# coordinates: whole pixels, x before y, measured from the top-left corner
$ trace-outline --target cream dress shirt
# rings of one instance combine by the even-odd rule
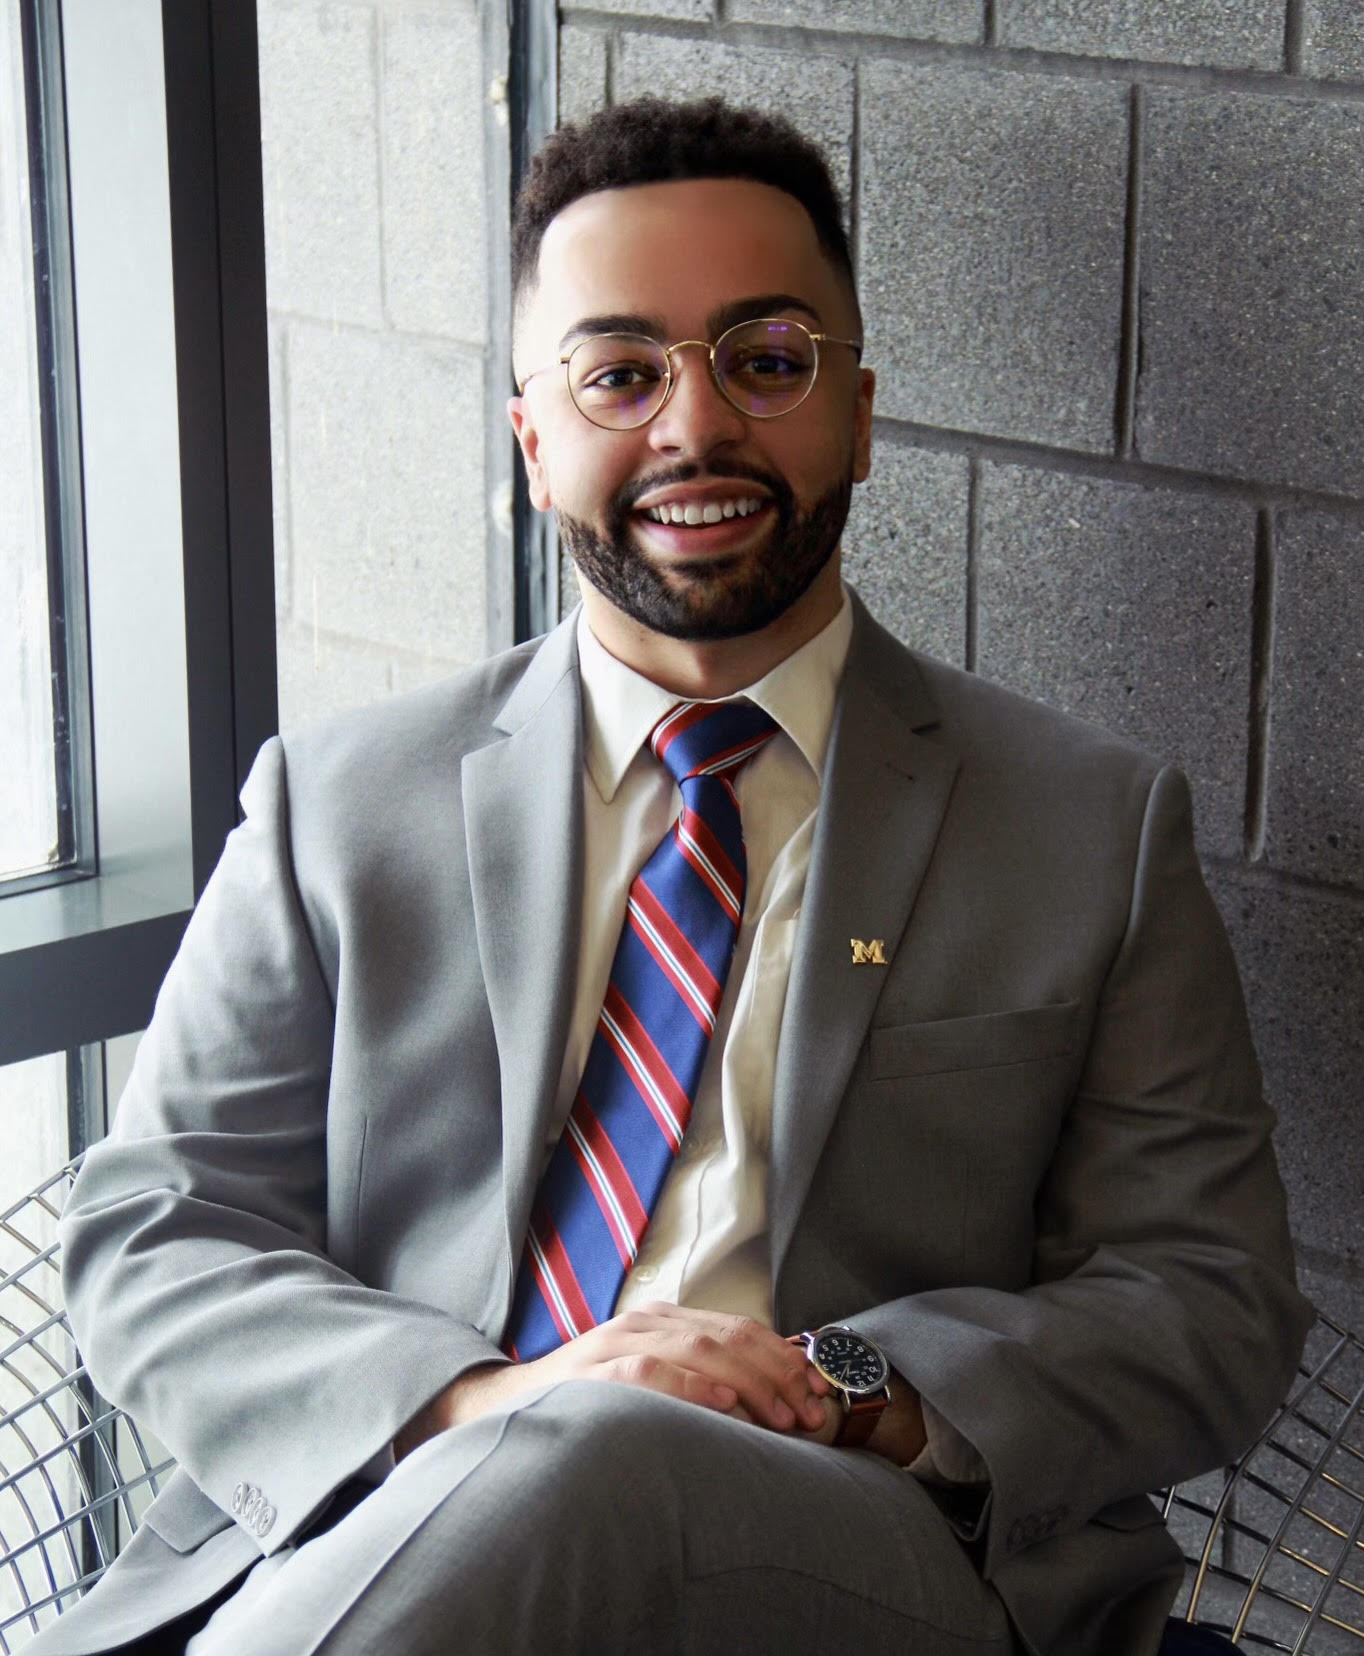
[[[775,1060],[837,691],[853,628],[846,592],[839,612],[821,632],[741,693],[771,715],[780,728],[736,782],[747,857],[746,898],[734,956],[683,1144],[665,1182],[634,1266],[625,1279],[616,1310],[656,1300],[744,1314],[773,1325],[766,1191]],[[584,905],[575,999],[546,1155],[551,1153],[572,1105],[596,1028],[632,882],[679,814],[682,796],[670,775],[644,745],[657,720],[681,699],[617,660],[597,640],[582,613],[578,621],[584,731]]]
[[[733,961],[683,1144],[666,1179],[633,1269],[627,1275],[615,1307],[619,1312],[655,1300],[746,1315],[774,1326],[766,1196],[776,1052],[809,863],[837,693],[852,634],[852,613],[845,589],[841,609],[822,631],[741,693],[773,716],[779,730],[741,774],[736,785],[747,855],[747,889]],[[580,611],[577,627],[584,724],[584,903],[574,1007],[544,1158],[547,1166],[577,1091],[598,1019],[633,880],[681,811],[681,791],[644,745],[657,720],[681,699],[614,658],[598,641]],[[989,1476],[976,1450],[924,1400],[927,1446],[907,1470],[931,1481],[979,1483]]]

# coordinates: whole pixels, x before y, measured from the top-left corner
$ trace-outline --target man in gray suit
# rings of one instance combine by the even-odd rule
[[[182,1468],[105,1582],[32,1647],[44,1656],[122,1648],[218,1652],[814,1651],[1154,1656],[1180,1567],[1146,1491],[1234,1457],[1285,1390],[1310,1314],[1294,1289],[1283,1202],[1234,964],[1194,858],[1186,783],[1123,742],[905,650],[840,582],[838,545],[853,484],[868,476],[873,388],[837,197],[820,157],[787,126],[715,104],[626,106],[554,139],[535,163],[514,226],[517,394],[509,406],[537,507],[553,510],[583,579],[584,606],[553,632],[444,685],[266,745],[242,797],[246,808],[170,973],[109,1139],[90,1153],[64,1222],[70,1313],[97,1383],[166,1441]],[[714,874],[723,833],[676,783],[655,755],[725,698],[764,718],[761,750],[707,771],[710,799],[742,821],[741,913],[708,1005],[699,1079],[676,1092],[682,1131],[598,1312],[564,1214],[544,1222],[560,1150],[596,1171],[600,1214],[623,1224],[612,1148],[579,1113],[603,1039],[672,1052],[666,1029],[621,1036],[617,946],[643,947],[680,996],[696,991],[684,921],[639,889],[660,841]],[[645,1061],[632,1100],[653,1098]]]

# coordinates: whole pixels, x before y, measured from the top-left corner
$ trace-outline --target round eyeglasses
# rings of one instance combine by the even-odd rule
[[[807,398],[818,374],[820,344],[848,345],[860,358],[863,343],[812,331],[790,318],[759,318],[730,327],[712,344],[702,340],[682,340],[666,346],[647,336],[628,333],[607,333],[585,337],[557,361],[524,376],[521,389],[534,377],[563,364],[572,402],[590,422],[605,429],[626,430],[644,426],[664,407],[675,384],[673,353],[688,345],[707,350],[711,375],[718,390],[733,407],[750,418],[771,419],[791,412]]]

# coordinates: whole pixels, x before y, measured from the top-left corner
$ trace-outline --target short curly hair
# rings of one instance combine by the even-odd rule
[[[649,183],[704,178],[742,178],[770,185],[799,200],[811,218],[820,245],[846,278],[856,301],[856,286],[839,193],[822,151],[783,117],[729,104],[717,96],[680,104],[649,96],[601,111],[579,125],[568,125],[551,135],[532,160],[515,202],[511,232],[511,275],[514,312],[534,279],[541,242],[549,223],[574,200],[596,191]]]

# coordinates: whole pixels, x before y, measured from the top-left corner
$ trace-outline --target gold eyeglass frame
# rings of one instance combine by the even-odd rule
[[[723,331],[713,343],[698,339],[678,341],[664,346],[648,335],[621,332],[589,335],[577,342],[569,352],[525,376],[517,388],[522,394],[532,378],[561,366],[565,369],[565,385],[575,410],[599,429],[618,431],[638,430],[652,421],[666,407],[676,383],[672,353],[686,346],[695,346],[707,350],[711,380],[719,394],[744,417],[763,420],[780,418],[801,406],[813,390],[820,370],[820,344],[835,343],[851,347],[860,359],[865,343],[811,330],[792,317],[776,316],[750,318],[737,323]],[[770,414],[759,414],[743,407],[727,392],[716,371],[716,355],[725,339],[738,330],[767,322],[798,328],[810,339],[814,348],[814,367],[803,395],[787,407]],[[573,356],[585,345],[604,338],[642,339],[664,351],[666,373],[663,394],[657,405],[645,418],[630,425],[604,425],[583,410],[574,396],[568,366]]]

